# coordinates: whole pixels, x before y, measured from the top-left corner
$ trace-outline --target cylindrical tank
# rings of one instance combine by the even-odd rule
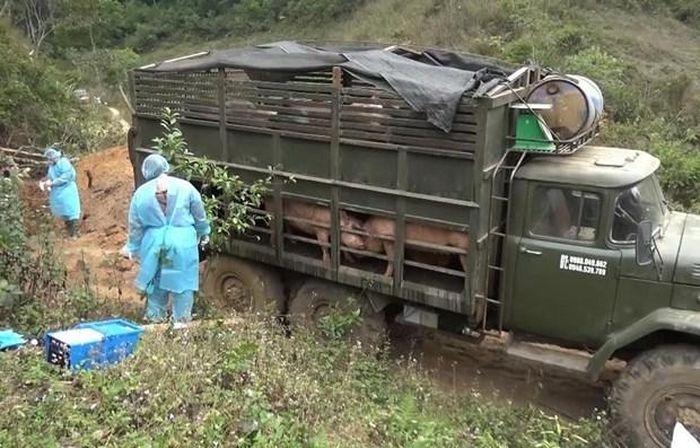
[[[574,138],[588,130],[601,118],[603,110],[603,97],[600,88],[592,81],[586,77],[575,75],[549,75],[542,80],[530,93],[527,98],[527,102],[533,104],[547,104],[552,105],[551,109],[539,111],[540,116],[559,139],[566,140]]]

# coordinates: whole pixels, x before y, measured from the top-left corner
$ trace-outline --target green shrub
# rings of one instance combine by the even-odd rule
[[[70,375],[48,365],[38,351],[26,350],[0,357],[0,406],[14,411],[0,414],[0,445],[4,447],[85,446],[127,447],[150,446],[329,447],[498,447],[578,447],[610,445],[603,434],[604,422],[592,418],[578,422],[567,422],[531,408],[489,404],[477,396],[457,396],[441,392],[415,364],[370,356],[357,347],[338,341],[320,342],[310,334],[299,330],[290,338],[276,323],[246,315],[243,321],[230,328],[212,322],[182,333],[145,334],[135,356],[112,368]]]

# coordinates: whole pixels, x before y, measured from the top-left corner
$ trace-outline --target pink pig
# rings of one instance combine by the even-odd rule
[[[324,265],[330,265],[330,257],[328,247],[322,245],[330,243],[330,234],[331,212],[328,207],[312,204],[296,200],[288,200],[284,200],[284,216],[288,218],[298,218],[310,222],[304,222],[293,219],[286,219],[290,227],[300,232],[315,236],[321,247]],[[341,210],[340,214],[341,236],[341,245],[355,249],[362,250],[365,246],[364,238],[362,236],[342,231],[343,230],[362,230],[362,222]],[[267,200],[266,205],[268,212],[272,212],[272,202]],[[346,258],[350,255],[346,253]]]
[[[406,223],[405,230],[405,236],[406,240],[437,245],[455,247],[467,251],[469,246],[469,239],[466,232],[460,232],[422,224]],[[394,264],[393,260],[394,254],[394,242],[388,239],[372,238],[374,236],[394,239],[395,233],[395,220],[388,218],[373,216],[366,221],[363,228],[371,236],[367,238],[365,244],[368,251],[379,253],[385,252],[389,260],[384,276],[393,276]],[[467,267],[467,259],[466,254],[460,254],[459,256],[462,267],[466,273]],[[421,252],[429,249],[420,247]]]

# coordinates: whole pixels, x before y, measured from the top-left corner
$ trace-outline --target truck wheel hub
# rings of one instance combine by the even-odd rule
[[[666,446],[670,443],[676,422],[680,422],[696,438],[700,437],[700,387],[692,385],[675,386],[658,391],[648,404],[646,415],[646,424],[657,443]]]
[[[224,278],[221,283],[221,289],[227,305],[236,310],[241,311],[249,311],[253,309],[253,298],[252,294],[239,278],[233,275],[229,275]]]

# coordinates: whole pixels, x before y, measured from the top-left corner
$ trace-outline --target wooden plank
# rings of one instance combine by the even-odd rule
[[[226,126],[230,130],[235,130],[239,131],[272,135],[277,133],[282,137],[284,137],[307,140],[322,142],[330,142],[330,135],[316,134],[312,134],[280,129],[277,130],[266,127],[262,127],[244,124],[233,123],[229,121]],[[243,167],[242,165],[241,169],[249,168],[254,171],[253,167]]]
[[[473,151],[475,147],[474,143],[464,142],[457,142],[445,139],[423,138],[406,137],[397,135],[386,135],[375,133],[341,129],[341,136],[355,139],[379,141],[389,143],[403,143],[421,147],[431,147],[452,149],[462,151]]]
[[[475,135],[471,133],[457,132],[446,133],[443,131],[435,129],[419,129],[396,126],[385,126],[371,123],[353,122],[342,122],[342,129],[354,130],[370,132],[385,135],[402,135],[410,137],[415,137],[442,140],[447,140],[472,143],[476,143]]]
[[[0,152],[8,154],[18,155],[22,156],[26,156],[30,158],[34,158],[38,159],[43,162],[45,156],[39,152],[33,152],[3,147],[0,147]]]
[[[267,112],[274,112],[278,115],[285,115],[314,118],[319,119],[326,119],[330,122],[331,116],[331,112],[330,108],[326,109],[320,108],[304,108],[304,109],[293,107],[272,106],[267,104],[263,105],[251,105],[252,109]],[[228,105],[228,110],[232,112],[246,112],[250,110],[243,105],[237,106]]]
[[[443,267],[427,264],[422,263],[409,260],[404,260],[405,265],[415,267],[422,269],[431,271],[462,278],[466,277],[466,272]]]
[[[393,99],[389,98],[359,97],[354,97],[344,96],[342,99],[342,104],[347,105],[357,104],[380,105],[384,108],[389,108],[408,109],[413,110],[409,104],[406,101],[399,97]],[[473,114],[477,108],[472,105],[463,104],[459,103],[456,109],[456,112]]]
[[[331,178],[335,181],[340,180],[340,152],[339,148],[340,126],[340,95],[342,84],[342,70],[336,66],[332,72],[332,84],[333,88],[332,101],[332,115],[331,132],[330,155],[330,167]],[[334,184],[331,188],[331,258],[334,280],[337,280],[338,271],[340,263],[340,226],[341,228],[339,207],[340,195],[339,187]]]
[[[400,95],[395,92],[373,87],[347,87],[343,89],[343,96],[350,98],[371,98],[394,99],[401,99]],[[460,100],[460,106],[463,106],[471,108],[475,108],[477,105],[475,100],[471,97],[463,96]]]
[[[228,133],[226,126],[227,118],[225,101],[226,95],[226,74],[223,69],[219,69],[218,90],[218,106],[219,130],[220,150],[221,156],[224,161],[229,161],[229,156]]]
[[[284,212],[282,192],[283,181],[280,177],[275,175],[273,178],[273,197],[274,215],[273,222],[269,223],[274,226],[274,236],[273,245],[275,250],[277,262],[281,263],[284,250],[284,225],[283,218]],[[280,141],[280,134],[273,134],[273,161],[275,169],[282,165],[282,157]]]
[[[404,195],[399,195],[396,200],[395,227],[394,260],[394,267],[393,290],[395,295],[399,295],[400,293],[404,277],[404,267],[403,263],[405,255],[405,225],[406,201]],[[406,149],[401,149],[398,153],[396,169],[396,180],[397,190],[405,193],[408,189],[408,159]]]
[[[291,82],[282,83],[266,81],[231,81],[231,84],[241,86],[248,86],[261,88],[276,89],[284,88],[282,90],[296,91],[314,93],[329,93],[333,92],[333,87],[330,85],[313,85]]]
[[[341,113],[341,120],[344,122],[375,122],[384,125],[407,127],[419,129],[425,129],[438,130],[435,126],[429,123],[424,117],[420,119],[415,119],[395,117],[388,115],[382,114],[380,109],[378,112],[367,111],[367,113],[355,112],[346,112],[344,109]],[[465,132],[475,134],[477,129],[476,124],[460,123],[453,123],[451,132]]]
[[[301,242],[317,246],[326,248],[330,248],[332,244],[324,242],[320,242],[319,240],[288,233],[284,233],[283,235],[285,239],[294,241]]]
[[[157,95],[180,95],[184,93],[193,98],[203,94],[207,94],[216,95],[217,89],[215,85],[211,88],[203,89],[198,89],[196,85],[184,85],[181,87],[174,88],[172,87],[164,88],[161,86],[151,86],[137,85],[136,88],[138,92]]]
[[[240,124],[258,127],[267,129],[271,131],[276,130],[287,130],[301,133],[322,135],[326,136],[330,136],[331,131],[330,127],[325,127],[292,123],[283,121],[263,120],[247,118],[243,116],[236,116],[232,115],[228,117],[227,124]]]
[[[182,80],[137,80],[136,86],[141,88],[150,89],[157,88],[163,90],[177,90],[189,87],[198,88],[198,90],[216,89],[216,83],[214,80],[198,81]]]
[[[371,108],[355,105],[343,105],[341,110],[343,114],[348,113],[364,113],[362,114],[372,113],[381,114],[392,117],[399,117],[427,121],[426,115],[421,112],[417,112],[409,108]],[[454,118],[453,122],[474,124],[478,123],[474,114],[468,113],[457,113]]]
[[[240,96],[242,97],[230,97],[227,99],[227,103],[232,105],[244,103],[250,103],[254,105],[266,106],[297,107],[301,110],[305,109],[326,111],[330,112],[331,105],[330,102],[308,101],[297,98],[281,98],[259,97],[254,98]]]
[[[261,89],[234,87],[231,93],[232,96],[241,97],[246,97],[265,98],[269,97],[294,98],[299,98],[316,101],[321,101],[330,103],[331,99],[331,94],[319,93],[301,92],[294,90],[270,89]]]
[[[473,160],[474,156],[473,152],[465,151],[457,151],[450,149],[443,149],[431,147],[424,147],[398,144],[346,138],[341,138],[340,140],[343,144],[368,148],[393,151],[397,151],[400,149],[404,149],[411,153],[434,155],[439,155],[443,157],[448,157],[460,159]]]

